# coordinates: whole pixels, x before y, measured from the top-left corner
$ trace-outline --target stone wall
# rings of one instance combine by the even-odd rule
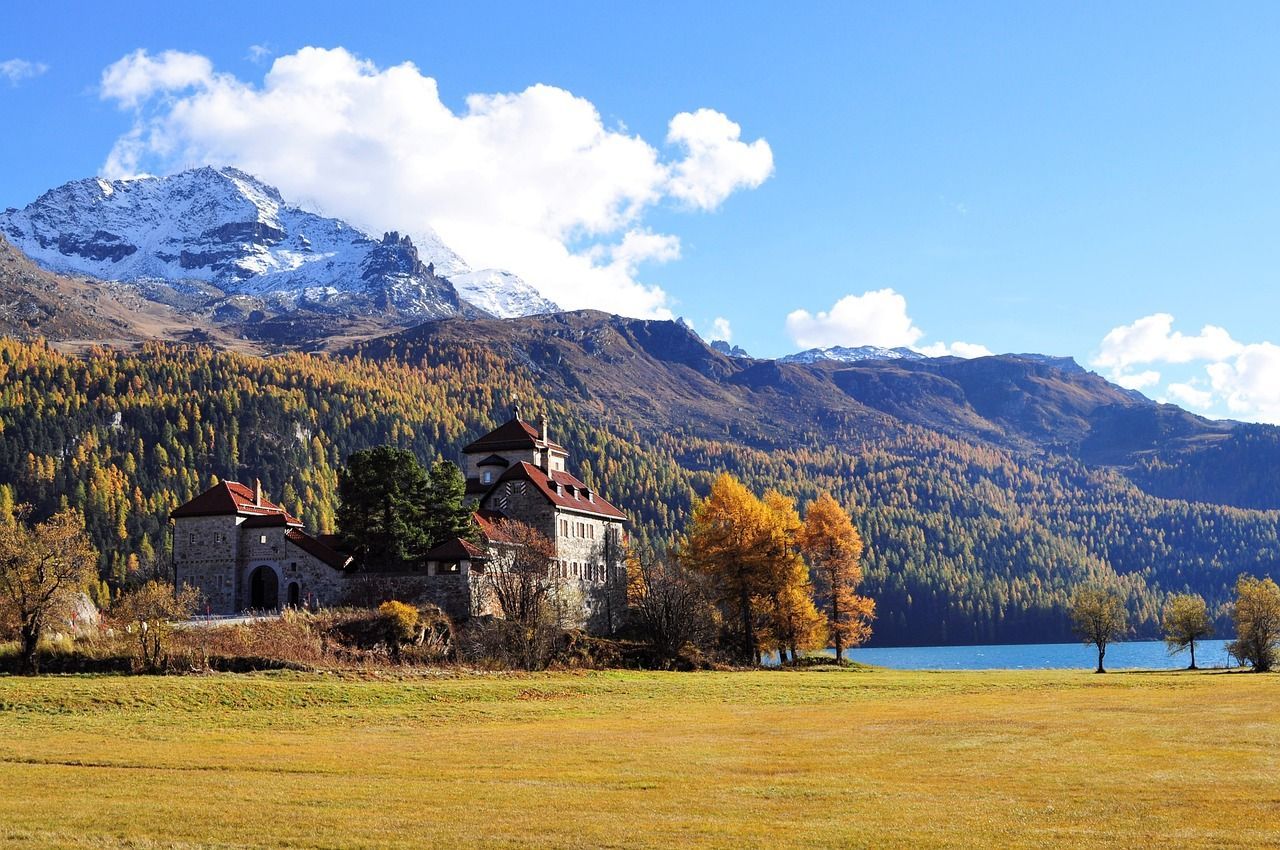
[[[202,596],[201,613],[226,614],[238,613],[238,574],[234,567],[237,562],[240,537],[234,516],[181,518],[175,520],[173,547],[175,580],[178,585],[195,587]]]

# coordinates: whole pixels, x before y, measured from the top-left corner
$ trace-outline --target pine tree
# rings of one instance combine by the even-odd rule
[[[472,511],[464,502],[466,490],[465,478],[457,465],[448,460],[437,460],[430,468],[424,519],[427,537],[431,546],[455,537],[475,539],[479,532],[472,518]]]

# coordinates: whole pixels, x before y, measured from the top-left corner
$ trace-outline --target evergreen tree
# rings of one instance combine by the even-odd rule
[[[427,472],[411,452],[385,445],[356,452],[348,460],[348,466],[339,473],[338,488],[339,504],[337,519],[344,544],[366,568],[397,568],[418,560],[431,545],[425,508],[427,503],[430,480]]]
[[[426,533],[430,546],[455,537],[475,539],[479,532],[473,521],[471,508],[464,503],[466,486],[463,474],[457,465],[450,461],[441,459],[430,467],[425,510]]]

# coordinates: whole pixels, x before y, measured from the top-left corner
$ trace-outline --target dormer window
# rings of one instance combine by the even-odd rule
[[[491,471],[486,470],[482,474],[482,481],[484,484],[488,484],[492,483],[493,476]]]
[[[590,490],[587,490],[586,493],[587,500],[592,503],[594,503],[594,492]]]

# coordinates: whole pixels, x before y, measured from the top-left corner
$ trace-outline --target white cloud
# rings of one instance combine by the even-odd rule
[[[1212,406],[1214,399],[1211,392],[1199,389],[1190,383],[1169,383],[1166,389],[1169,398],[1178,403],[1194,410],[1207,410]]]
[[[1225,402],[1226,408],[1232,415],[1280,424],[1280,346],[1267,342],[1245,346],[1238,356],[1229,361],[1210,364],[1205,368],[1214,394]]]
[[[594,307],[637,316],[669,316],[668,298],[661,288],[636,279],[640,265],[679,258],[679,237],[651,232],[642,223],[646,211],[665,201],[700,210],[713,210],[735,190],[759,185],[772,171],[772,154],[766,141],[741,142],[739,126],[712,109],[675,115],[668,138],[679,156],[666,157],[641,137],[605,127],[595,105],[563,89],[537,84],[517,93],[472,94],[458,113],[442,103],[436,82],[409,62],[383,69],[342,49],[305,48],[276,58],[259,86],[216,71],[206,57],[171,51],[154,56],[138,50],[103,71],[101,95],[137,113],[133,128],[116,142],[103,168],[108,176],[127,176],[145,169],[159,173],[200,164],[234,164],[277,186],[290,199],[342,217],[367,230],[435,231],[474,268],[505,268],[517,273],[566,308]]]
[[[804,309],[797,309],[786,316],[786,330],[800,348],[823,348],[836,345],[847,346],[873,345],[885,347],[914,346],[924,334],[908,316],[906,298],[892,289],[887,288],[867,292],[861,295],[847,295],[836,301],[829,311],[819,311],[815,316]]]
[[[798,347],[803,349],[849,346],[909,347],[931,357],[950,355],[967,358],[988,356],[992,353],[983,345],[964,342],[937,342],[922,346],[918,344],[925,334],[909,317],[906,298],[890,288],[865,292],[861,295],[846,295],[835,302],[829,311],[820,311],[815,315],[800,308],[787,315],[785,322],[787,332]]]
[[[1162,377],[1159,372],[1152,370],[1147,370],[1130,374],[1119,370],[1111,376],[1113,382],[1128,389],[1141,390],[1158,385]]]
[[[667,143],[683,146],[687,152],[686,158],[674,165],[668,188],[672,195],[699,209],[714,209],[738,188],[757,188],[773,173],[772,150],[763,139],[747,144],[740,140],[741,128],[720,112],[704,108],[692,113],[680,113],[670,120]]]
[[[270,45],[260,44],[253,44],[249,46],[246,58],[251,62],[255,64],[260,64],[274,54],[274,50]]]
[[[48,71],[48,65],[19,58],[8,59],[0,62],[0,78],[6,79],[10,84],[16,86],[22,81],[42,75]]]
[[[731,342],[732,338],[732,331],[730,322],[727,318],[721,317],[715,317],[712,322],[712,332],[709,338],[711,340],[722,340],[726,342]]]
[[[1221,360],[1239,352],[1243,346],[1231,338],[1227,331],[1219,327],[1206,324],[1197,336],[1188,336],[1172,330],[1174,317],[1166,313],[1158,313],[1139,319],[1131,324],[1113,329],[1104,338],[1094,364],[1101,367],[1122,370],[1136,364],[1161,362],[1172,363],[1186,363],[1198,360]]]
[[[1197,335],[1189,336],[1173,330],[1174,316],[1164,313],[1156,313],[1110,331],[1102,341],[1094,365],[1108,369],[1110,379],[1123,386],[1141,389],[1157,385],[1163,376],[1155,370],[1134,371],[1135,367],[1156,364],[1190,365],[1202,371],[1188,380],[1171,380],[1164,388],[1165,395],[1173,401],[1198,411],[1248,420],[1280,423],[1280,346],[1269,342],[1242,344],[1221,327],[1206,325]]]
[[[917,347],[916,350],[929,357],[952,356],[967,359],[988,356],[994,354],[985,345],[958,341],[951,343],[939,342]]]
[[[170,50],[153,57],[145,50],[139,49],[117,61],[103,71],[100,84],[102,96],[117,101],[127,107],[134,107],[144,100],[158,94],[175,92],[196,88],[207,90],[218,81],[211,62],[203,56]]]

